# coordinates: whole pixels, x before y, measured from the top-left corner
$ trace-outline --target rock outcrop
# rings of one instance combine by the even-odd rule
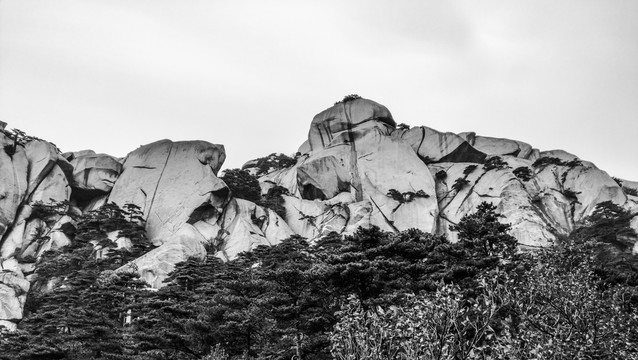
[[[122,173],[115,184],[107,200],[123,207],[127,202],[139,206],[144,213],[147,226],[147,236],[154,242],[161,244],[177,232],[188,220],[194,210],[204,205],[210,205],[214,207],[222,207],[228,195],[227,186],[215,176],[226,158],[223,145],[214,145],[203,141],[173,142],[169,140],[162,140],[141,147],[129,154],[124,162]]]
[[[356,99],[345,103],[339,103],[314,117],[307,141],[299,149],[303,153],[295,166],[262,176],[260,182],[264,191],[275,185],[286,187],[291,195],[286,198],[287,222],[295,232],[313,240],[331,231],[349,233],[358,227],[375,225],[389,231],[403,230],[412,227],[445,235],[455,242],[458,236],[449,228],[464,216],[473,212],[482,201],[492,202],[504,217],[504,221],[512,224],[512,233],[524,246],[548,246],[559,236],[567,234],[584,221],[599,202],[610,201],[638,213],[638,206],[609,175],[592,164],[562,150],[540,151],[521,141],[480,136],[471,132],[457,134],[440,132],[427,127],[397,128],[390,112],[380,104],[366,99]]]
[[[312,242],[330,233],[352,234],[360,227],[377,226],[386,231],[400,231],[414,228],[447,236],[453,242],[459,237],[449,227],[475,211],[483,201],[494,203],[522,247],[548,246],[559,236],[565,235],[584,223],[598,203],[610,201],[638,214],[638,182],[612,178],[593,164],[562,150],[541,151],[521,141],[480,136],[472,132],[456,134],[424,127],[397,126],[391,113],[385,106],[370,100],[358,98],[338,103],[314,116],[306,139],[294,160],[286,158],[286,167],[263,169],[256,160],[245,165],[252,173],[261,175],[259,181],[263,196],[278,186],[285,188],[276,211],[236,197],[217,175],[226,157],[224,147],[203,141],[159,141],[140,147],[121,159],[87,150],[61,154],[53,144],[34,138],[23,138],[4,130],[5,124],[0,123],[0,325],[13,330],[19,322],[38,258],[48,250],[62,249],[73,242],[78,217],[112,202],[122,207],[131,204],[138,206],[145,222],[147,236],[157,246],[117,271],[135,271],[152,286],[160,287],[177,262],[214,255],[228,261],[260,245],[274,245],[296,233]],[[134,242],[115,231],[107,235],[120,248],[131,249]],[[109,252],[95,241],[95,255],[100,258]],[[638,231],[637,215],[631,221],[631,226]],[[632,250],[638,254],[638,242]]]

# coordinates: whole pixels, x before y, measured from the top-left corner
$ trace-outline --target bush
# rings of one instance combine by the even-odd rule
[[[532,167],[537,168],[543,168],[549,165],[566,165],[563,161],[558,158],[554,157],[542,157],[538,159],[532,164]]]
[[[495,283],[483,281],[483,293],[470,301],[465,300],[461,291],[457,286],[443,285],[433,294],[422,294],[410,297],[404,304],[373,310],[364,310],[353,297],[337,314],[339,320],[330,336],[331,344],[331,353],[335,359],[369,359],[373,360],[398,359],[404,360],[421,359],[475,359],[498,358],[507,352],[506,342],[509,338],[506,327],[498,326],[502,322],[500,314],[510,304],[499,300],[504,299],[502,286]]]
[[[561,193],[564,197],[573,202],[579,201],[577,195],[581,193],[582,192],[577,192],[571,189],[568,188],[563,190],[562,189]]]
[[[256,167],[257,169],[256,176],[258,177],[275,171],[294,166],[297,162],[296,158],[292,158],[284,154],[278,153],[273,153],[265,157],[255,159],[256,165],[249,165],[246,167]],[[242,170],[246,170],[245,166]]]
[[[570,168],[578,167],[583,165],[581,160],[577,158],[576,158],[564,163],[564,165]]]
[[[497,156],[496,156],[489,158],[486,162],[483,167],[483,169],[487,171],[495,169],[502,169],[507,167],[508,163],[504,161],[501,157]]]
[[[633,196],[638,196],[638,191],[637,189],[625,186],[624,188],[623,186],[623,192],[624,190],[625,194]]]
[[[457,192],[461,190],[467,185],[469,184],[469,181],[463,178],[457,178],[452,186],[452,189],[456,190]]]
[[[261,200],[261,190],[258,179],[247,171],[239,169],[229,169],[224,171],[222,176],[220,177],[226,184],[231,191],[234,197],[247,200],[256,203]]]
[[[387,196],[398,202],[402,204],[404,203],[408,203],[412,201],[417,198],[429,198],[429,195],[422,190],[418,190],[416,193],[411,191],[402,193],[395,189],[390,189],[387,194]]]
[[[44,220],[52,216],[65,215],[69,209],[69,205],[68,201],[64,201],[60,202],[50,199],[50,202],[46,204],[41,201],[37,201],[31,204],[32,210],[30,217],[31,219],[36,218]]]
[[[334,105],[337,105],[341,103],[346,103],[357,99],[361,99],[362,97],[356,94],[349,94],[351,95],[346,95],[341,101],[337,101]]]
[[[286,219],[286,211],[284,205],[285,201],[281,195],[288,195],[289,193],[288,189],[279,185],[275,185],[269,189],[267,193],[262,200],[257,204],[275,211],[281,218]]]
[[[473,172],[478,166],[476,165],[469,165],[464,169],[463,174],[467,176]]]
[[[533,176],[533,172],[529,168],[525,166],[521,166],[513,170],[513,174],[518,178],[525,182],[530,181]]]
[[[447,172],[445,170],[441,170],[437,172],[436,171],[435,178],[441,181],[444,181],[447,177]]]

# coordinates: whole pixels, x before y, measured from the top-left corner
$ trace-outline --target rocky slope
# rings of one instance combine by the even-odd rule
[[[123,267],[121,271],[136,270],[150,284],[158,288],[176,263],[191,257],[204,257],[209,251],[226,260],[257,246],[274,244],[296,233],[312,240],[334,231],[344,234],[352,233],[360,226],[378,226],[387,232],[414,228],[446,235],[454,241],[457,235],[448,228],[485,201],[495,204],[522,246],[545,246],[578,226],[599,202],[610,201],[638,213],[638,196],[632,195],[638,183],[629,181],[618,182],[593,164],[561,150],[541,151],[523,142],[479,136],[474,133],[442,133],[424,126],[411,128],[397,125],[386,107],[364,98],[337,104],[313,117],[307,141],[300,147],[294,166],[269,169],[259,179],[263,194],[276,185],[286,188],[289,194],[284,196],[285,219],[272,210],[233,196],[228,187],[217,175],[225,159],[225,147],[202,141],[175,142],[163,140],[140,147],[123,159],[87,151],[60,154],[54,145],[43,140],[22,137],[18,140],[0,124],[0,275],[0,324],[12,329],[19,321],[38,257],[47,250],[63,247],[72,241],[74,222],[67,214],[44,218],[37,210],[39,202],[68,202],[71,213],[89,212],[108,202],[138,205],[143,212],[148,236],[158,247]],[[255,161],[246,164],[245,169],[257,172]],[[631,225],[638,230],[638,216]]]

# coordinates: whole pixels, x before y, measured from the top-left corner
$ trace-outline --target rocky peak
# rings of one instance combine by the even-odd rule
[[[157,247],[122,267],[118,271],[136,271],[150,284],[158,288],[177,263],[193,257],[202,259],[209,253],[227,261],[260,245],[272,245],[297,233],[312,242],[330,233],[351,234],[360,227],[377,226],[386,231],[400,231],[412,228],[444,235],[455,242],[458,234],[449,229],[485,201],[495,205],[521,246],[545,246],[579,226],[593,211],[598,203],[609,201],[638,214],[638,183],[612,178],[593,164],[561,150],[541,151],[521,141],[488,137],[469,132],[457,134],[439,131],[425,126],[399,128],[387,107],[370,100],[352,96],[319,113],[312,119],[307,139],[294,159],[285,157],[248,162],[246,168],[258,176],[262,194],[277,188],[277,212],[234,195],[218,174],[226,155],[224,147],[204,141],[177,142],[162,140],[142,146],[121,159],[88,150],[61,154],[53,144],[34,138],[22,138],[3,129],[7,125],[0,122],[0,234],[0,324],[12,328],[20,320],[37,259],[46,251],[61,248],[73,242],[74,216],[85,214],[111,202],[123,207],[130,203],[141,210],[147,236]],[[43,215],[42,206],[50,201],[64,209]],[[130,241],[112,233],[108,237],[120,246],[131,246]],[[634,217],[630,225],[638,230],[638,217]]]

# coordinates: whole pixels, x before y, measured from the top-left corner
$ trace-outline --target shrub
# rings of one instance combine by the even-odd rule
[[[447,177],[447,172],[445,170],[441,170],[435,173],[435,178],[441,181],[444,181]]]
[[[411,297],[403,304],[386,308],[379,307],[376,311],[362,309],[355,298],[350,299],[337,314],[339,320],[330,336],[331,344],[331,353],[335,359],[369,359],[373,360],[392,359],[408,360],[417,359],[473,359],[500,358],[509,348],[504,344],[509,338],[505,326],[496,326],[501,323],[500,314],[510,303],[500,300],[505,299],[503,287],[493,282],[490,283],[483,281],[483,293],[471,301],[465,301],[459,288],[451,285],[444,285],[433,294],[423,294]]]
[[[564,165],[570,168],[575,168],[573,167],[581,166],[583,165],[581,160],[577,158],[575,158],[569,161],[564,163]]]
[[[507,167],[508,163],[504,161],[501,157],[497,156],[496,156],[489,158],[486,162],[483,167],[483,169],[487,171],[495,169],[502,169]]]
[[[618,185],[619,186],[623,187],[622,186],[622,180],[616,177],[612,177],[612,178]]]
[[[563,190],[562,189],[561,194],[566,198],[571,201],[578,201],[578,199],[577,195],[581,193],[582,192],[577,192],[571,189],[568,188]]]
[[[262,200],[258,203],[259,205],[270,209],[274,211],[282,218],[285,219],[286,217],[286,211],[284,205],[285,201],[281,195],[288,195],[289,193],[288,189],[279,185],[275,185],[269,189],[267,193]]]
[[[401,123],[397,125],[397,129],[400,130],[409,130],[410,128],[410,126],[404,123]]]
[[[625,194],[633,196],[638,196],[638,190],[634,188],[628,187],[624,186],[626,187],[623,187],[623,192],[624,190]]]
[[[261,200],[261,190],[258,179],[247,171],[239,169],[226,169],[220,179],[223,180],[236,198],[244,199],[256,203]]]
[[[457,192],[461,190],[467,185],[469,184],[469,181],[463,178],[457,178],[452,186],[452,189],[456,190]]]
[[[69,207],[68,201],[64,201],[60,202],[50,199],[50,202],[46,204],[41,201],[37,201],[31,204],[32,210],[30,218],[46,219],[47,218],[56,215],[62,215],[66,214]]]
[[[251,167],[256,167],[257,169],[256,176],[258,177],[269,173],[275,171],[294,166],[297,162],[296,158],[292,158],[284,154],[279,153],[273,153],[268,156],[256,159],[256,165],[248,165]],[[241,169],[246,171],[246,168]]]
[[[533,176],[533,172],[529,168],[525,166],[521,166],[513,170],[513,174],[518,178],[525,182],[530,181]]]
[[[334,106],[335,105],[342,103],[346,103],[357,99],[361,99],[362,97],[356,94],[349,94],[351,95],[347,95],[340,101],[335,102]]]
[[[549,165],[566,165],[563,161],[558,158],[554,157],[542,157],[538,159],[532,164],[532,167],[537,168],[543,168]]]
[[[464,169],[463,174],[467,176],[468,175],[472,173],[478,166],[476,165],[469,165]]]

